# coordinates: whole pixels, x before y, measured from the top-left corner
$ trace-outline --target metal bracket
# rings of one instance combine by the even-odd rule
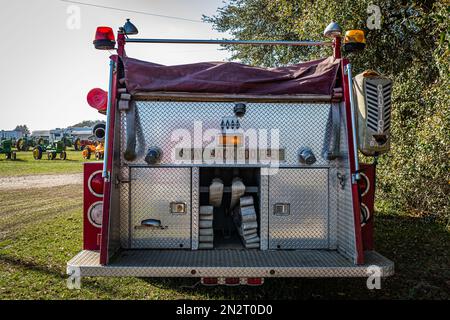
[[[338,171],[337,176],[338,180],[342,190],[346,189],[345,188],[346,175],[342,174],[339,172]]]

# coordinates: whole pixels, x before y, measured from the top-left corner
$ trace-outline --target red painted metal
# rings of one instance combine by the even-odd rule
[[[92,193],[88,186],[88,182],[91,175],[97,172],[102,170],[102,164],[96,162],[92,162],[88,163],[84,163],[84,190],[83,217],[83,250],[100,250],[100,245],[98,241],[98,237],[101,232],[101,229],[93,225],[89,220],[88,216],[89,212],[89,208],[95,203],[103,200],[103,198],[99,197]]]
[[[333,41],[333,55],[335,59],[340,59],[341,57],[341,38],[339,37],[335,37]]]
[[[375,189],[375,178],[376,170],[375,165],[371,164],[361,164],[360,167],[361,167],[360,171],[366,175],[369,180],[369,189],[367,193],[362,197],[362,203],[364,203],[370,212],[370,216],[366,223],[362,228],[362,232],[363,250],[374,250],[374,241],[373,237],[374,233],[374,211]]]
[[[126,41],[125,36],[123,33],[119,33],[118,36],[118,46],[117,53],[120,57],[124,57],[126,56],[125,47]]]
[[[347,135],[349,154],[348,154],[350,165],[350,169],[352,176],[356,171],[355,167],[354,154],[359,151],[354,149],[352,137],[351,113],[350,100],[350,90],[348,81],[347,77],[345,73],[345,66],[349,63],[347,59],[342,59],[341,65],[341,69],[343,82],[344,98],[346,110],[347,130]],[[356,264],[364,264],[364,259],[361,227],[360,210],[359,189],[358,184],[352,184],[352,197],[354,214],[355,234],[356,256]]]
[[[108,263],[109,256],[108,251],[109,229],[109,219],[111,200],[112,179],[110,177],[109,181],[105,180],[104,187],[104,194],[103,217],[102,229],[101,236],[100,259],[100,264],[105,265]],[[112,84],[112,95],[109,118],[107,120],[109,127],[108,145],[104,148],[108,148],[107,171],[111,173],[113,165],[113,156],[114,152],[113,148],[114,144],[115,119],[116,115],[116,102],[118,78],[117,67],[117,62],[116,64],[116,69],[113,75]]]

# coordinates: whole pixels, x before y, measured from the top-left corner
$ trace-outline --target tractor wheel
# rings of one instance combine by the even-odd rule
[[[42,159],[42,148],[39,146],[38,146],[33,149],[33,156],[35,160],[38,160]]]
[[[67,153],[64,151],[60,153],[60,159],[62,160],[66,160],[67,156]]]
[[[7,153],[6,154],[6,158],[7,160],[11,159],[11,152]]]
[[[54,160],[56,157],[56,152],[47,152],[47,156],[48,160]]]
[[[11,156],[11,160],[15,161],[17,159],[16,154],[16,152],[12,152]]]

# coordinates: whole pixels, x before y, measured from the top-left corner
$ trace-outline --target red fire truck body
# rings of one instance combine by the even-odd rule
[[[374,250],[373,235],[375,180],[375,164],[358,164],[358,149],[366,155],[376,156],[388,150],[391,81],[373,72],[368,72],[353,78],[349,61],[341,56],[341,33],[338,24],[330,24],[324,32],[333,42],[289,41],[247,41],[140,39],[127,37],[138,32],[129,21],[118,33],[117,54],[111,57],[104,162],[84,164],[84,249],[67,264],[68,274],[80,276],[193,277],[202,279],[204,284],[262,284],[263,278],[280,277],[367,277],[375,265],[381,277],[393,274],[394,264]],[[129,58],[125,52],[125,43],[221,43],[249,45],[312,45],[333,47],[333,57],[283,68],[264,69],[228,63],[206,64],[166,67]],[[116,43],[108,28],[100,27],[97,33],[96,48],[112,49]],[[344,40],[350,49],[362,44],[349,36]],[[250,143],[252,133],[257,136],[257,144]]]

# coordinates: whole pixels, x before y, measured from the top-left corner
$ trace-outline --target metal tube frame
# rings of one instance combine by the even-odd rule
[[[112,105],[113,87],[113,78],[115,63],[112,59],[110,62],[109,85],[108,95],[107,108],[107,112],[106,116],[107,120],[105,132],[105,143],[103,165],[102,177],[108,182],[110,181],[110,175],[108,171],[108,165],[107,167],[108,162],[109,148],[109,139],[110,123],[109,118],[110,120],[110,114]]]
[[[360,180],[358,152],[357,137],[356,114],[353,89],[351,64],[347,64],[345,71],[348,77],[350,105],[351,113],[352,138],[354,153],[355,173],[352,177],[352,183],[357,183],[358,180]]]
[[[126,38],[124,42],[131,43],[153,43],[176,44],[210,44],[233,45],[274,45],[297,46],[333,46],[333,42],[319,41],[293,41],[271,40],[214,40],[192,39],[156,39],[134,38]]]

